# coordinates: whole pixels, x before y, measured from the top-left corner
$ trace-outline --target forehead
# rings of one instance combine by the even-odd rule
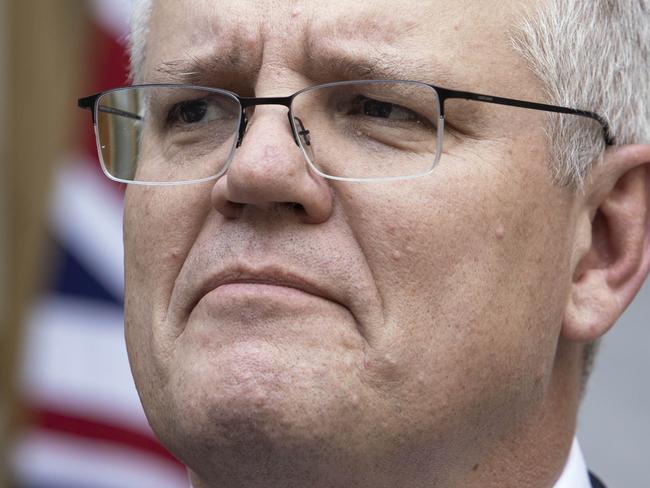
[[[257,80],[262,72],[291,72],[315,82],[351,78],[407,78],[467,89],[497,89],[496,94],[525,97],[536,83],[521,57],[512,49],[511,36],[530,6],[531,1],[419,0],[376,0],[360,2],[339,1],[207,0],[167,0],[154,2],[144,75],[145,81],[177,82],[200,82],[191,78],[203,71],[224,72],[242,79]]]

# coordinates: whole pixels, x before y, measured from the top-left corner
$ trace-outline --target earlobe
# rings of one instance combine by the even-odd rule
[[[596,340],[608,331],[632,300],[645,280],[650,266],[650,144],[610,148],[604,159],[592,172],[578,220],[575,243],[573,279],[562,328],[563,337],[574,342],[590,342]]]

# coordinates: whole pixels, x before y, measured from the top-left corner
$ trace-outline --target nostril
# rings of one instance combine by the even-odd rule
[[[281,212],[292,213],[300,217],[307,215],[307,211],[303,205],[299,203],[295,202],[286,201],[284,202],[277,202],[269,204],[269,208],[274,208],[276,211]]]
[[[304,206],[302,204],[294,202],[290,202],[292,203],[288,203],[288,205],[291,209],[297,213],[302,214],[306,213]]]

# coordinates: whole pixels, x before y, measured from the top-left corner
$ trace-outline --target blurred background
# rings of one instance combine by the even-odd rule
[[[0,0],[0,139],[1,155],[0,194],[2,335],[0,360],[2,364],[0,486],[39,488],[101,488],[152,487],[188,488],[185,469],[155,441],[145,419],[131,378],[123,339],[121,218],[123,188],[102,176],[97,163],[90,112],[76,109],[76,98],[126,83],[127,59],[124,49],[130,1],[36,0]]]
[[[96,159],[90,113],[76,109],[76,98],[126,83],[127,59],[124,48],[130,0],[0,0],[0,487],[60,488],[187,488],[185,469],[155,440],[147,424],[131,379],[123,338],[122,309],[122,255],[121,226],[123,189],[102,176]],[[588,464],[609,486],[630,488],[648,486],[650,468],[650,282],[603,343],[580,415],[579,436]]]

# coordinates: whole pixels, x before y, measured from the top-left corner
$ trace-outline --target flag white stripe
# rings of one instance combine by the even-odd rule
[[[90,4],[93,11],[93,16],[102,27],[117,39],[124,39],[129,30],[128,22],[133,2],[132,0],[93,0]]]
[[[87,441],[62,434],[39,431],[25,433],[12,455],[12,464],[19,481],[26,485],[45,486],[49,485],[103,488],[141,488],[145,487],[168,488],[188,488],[189,482],[186,473],[171,463],[135,450],[96,441]]]
[[[123,325],[122,311],[117,307],[81,299],[68,298],[54,295],[43,297],[34,304],[27,322],[22,370],[24,394],[30,403],[74,415],[101,419],[106,422],[124,426],[142,433],[151,434],[131,376],[123,335]]]

